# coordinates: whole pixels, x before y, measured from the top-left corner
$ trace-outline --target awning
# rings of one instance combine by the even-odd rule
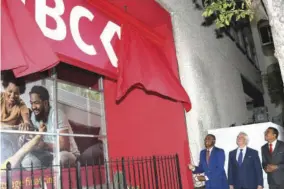
[[[97,70],[99,74],[113,72],[114,66],[109,71],[110,65],[105,65],[107,58],[95,58],[102,54],[87,57],[86,59],[78,60],[80,56],[79,51],[74,49],[70,41],[66,41],[62,40],[53,42],[49,39],[47,44],[46,38],[40,30],[30,13],[19,0],[2,0],[2,5],[1,9],[2,13],[2,50],[2,70],[13,69],[16,76],[22,76],[48,69],[56,65],[59,61],[53,51],[59,54],[59,58],[63,61],[70,60],[67,63],[86,69],[90,71]],[[115,43],[118,50],[114,48],[118,61],[118,74],[114,79],[118,79],[117,100],[121,100],[132,87],[141,87],[148,92],[165,97],[172,100],[183,103],[186,110],[189,111],[191,107],[189,98],[182,86],[167,62],[169,61],[163,51],[163,46],[165,42],[162,37],[153,32],[142,23],[139,22],[127,17],[123,17],[122,23],[121,36],[121,42],[117,37]],[[81,2],[80,6],[87,6],[85,0],[64,0],[65,8],[72,10],[72,6],[76,5],[76,2]],[[116,8],[109,4],[107,5],[103,3],[104,10],[111,9],[108,14],[116,11]],[[88,31],[91,37],[95,34],[89,31],[94,27],[88,28],[86,24],[84,31]],[[88,39],[87,33],[84,33],[84,39]],[[105,60],[101,63],[96,62],[98,60]],[[94,10],[90,6],[88,11]],[[106,19],[105,15],[100,18]],[[100,0],[94,2],[105,2]],[[104,50],[100,48],[98,52]],[[102,36],[93,36],[98,38]],[[99,66],[93,63],[101,64]],[[127,21],[132,20],[131,23]],[[62,45],[64,43],[69,45]]]
[[[47,69],[56,65],[59,61],[56,55],[52,50],[39,28],[34,19],[30,14],[22,3],[18,0],[1,0],[1,25],[2,29],[1,34],[1,70],[8,70],[13,69],[15,75],[18,77],[41,71]]]

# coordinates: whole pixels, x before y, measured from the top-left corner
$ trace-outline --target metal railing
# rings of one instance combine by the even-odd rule
[[[1,182],[0,189],[7,189],[55,189],[59,188],[64,189],[131,189],[182,189],[179,160],[177,153],[176,155],[164,156],[158,156],[135,158],[122,158],[99,161],[87,162],[83,165],[78,159],[73,167],[68,163],[65,165],[54,165],[48,168],[40,167],[34,167],[32,163],[30,167],[21,167],[11,169],[11,164],[8,162],[5,169],[1,170]]]

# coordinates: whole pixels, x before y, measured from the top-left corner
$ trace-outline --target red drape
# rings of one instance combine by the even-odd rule
[[[124,22],[126,21],[137,28],[144,35],[150,36],[153,41],[154,39],[157,43],[162,44],[163,44],[164,38],[156,33],[154,30],[144,23],[130,15],[124,11],[118,8],[107,1],[105,0],[86,0],[97,9],[106,15],[114,21],[118,23]],[[145,14],[147,14],[147,11],[145,11]]]
[[[2,38],[1,45],[1,70],[6,70],[13,69],[14,74],[18,77],[41,71],[50,68],[60,62],[56,55],[52,50],[50,46],[47,44],[46,40],[34,19],[25,7],[23,3],[19,0],[1,0],[2,5],[1,8],[1,24],[2,28],[1,37]]]
[[[162,48],[148,38],[140,33],[137,28],[136,28],[130,24],[123,24],[121,33],[122,33],[121,41],[118,48],[118,68],[119,74],[118,79],[117,100],[119,100],[126,95],[126,94],[131,88],[135,86],[142,87],[147,91],[157,93],[183,103],[184,107],[188,112],[191,108],[191,104],[188,96],[184,89],[181,85],[179,79],[177,78],[167,62],[168,61],[165,54],[163,53]]]

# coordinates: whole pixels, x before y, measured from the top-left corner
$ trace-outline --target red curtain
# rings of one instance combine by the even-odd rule
[[[191,104],[188,96],[184,89],[181,85],[179,79],[175,75],[173,71],[169,66],[169,64],[165,54],[163,52],[162,48],[156,43],[146,36],[141,34],[138,29],[130,24],[123,24],[121,33],[122,33],[121,41],[118,48],[118,69],[119,74],[118,79],[117,100],[123,98],[132,87],[143,87],[146,91],[156,93],[182,103],[188,112],[191,108]]]
[[[50,46],[47,44],[46,40],[34,19],[25,7],[23,3],[19,0],[1,0],[2,5],[1,8],[1,24],[2,28],[1,35],[2,40],[1,43],[1,70],[8,70],[13,69],[14,74],[18,77],[41,71],[48,69],[56,65],[59,61],[56,55],[52,50]]]

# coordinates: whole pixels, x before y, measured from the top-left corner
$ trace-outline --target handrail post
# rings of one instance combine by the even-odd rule
[[[127,188],[126,176],[125,165],[125,159],[123,156],[121,162],[122,160],[122,168],[123,182],[123,188]]]
[[[11,163],[9,162],[7,162],[6,167],[6,183],[7,189],[12,189],[12,176]]]
[[[76,163],[76,173],[77,185],[77,189],[82,189],[81,176],[81,164],[79,158],[77,158]]]
[[[153,163],[154,175],[155,179],[154,177],[156,188],[157,189],[159,189],[159,182],[158,178],[157,165],[157,161],[156,156],[153,156]]]
[[[179,185],[179,189],[182,189],[182,185],[181,176],[180,170],[179,157],[177,153],[175,156],[175,157],[177,172],[178,179],[177,177]]]

